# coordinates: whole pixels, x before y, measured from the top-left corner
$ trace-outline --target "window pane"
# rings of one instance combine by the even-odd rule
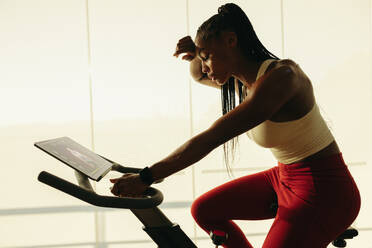
[[[40,214],[11,216],[0,216],[0,230],[1,236],[0,247],[27,247],[32,246],[34,247],[46,245],[72,244],[77,243],[93,243],[95,238],[95,231],[93,213],[60,213],[56,214]]]
[[[36,179],[38,174],[41,170],[54,170],[60,175],[73,176],[72,170],[34,147],[33,142],[60,136],[69,136],[81,143],[90,147],[90,127],[89,90],[87,69],[86,44],[86,38],[84,18],[85,14],[83,1],[70,0],[66,1],[49,1],[45,0],[31,1],[2,1],[0,11],[0,28],[2,35],[0,42],[0,71],[0,99],[1,113],[4,118],[0,118],[0,125],[2,157],[4,174],[9,176],[3,178],[2,183],[15,186],[10,190],[2,186],[0,192],[3,198],[0,204],[1,208],[49,205],[55,205],[69,202],[56,197],[48,198],[47,195],[56,195],[49,189],[37,195],[25,194],[26,189],[32,192],[42,192],[45,186],[41,185]],[[22,184],[14,184],[15,178]]]

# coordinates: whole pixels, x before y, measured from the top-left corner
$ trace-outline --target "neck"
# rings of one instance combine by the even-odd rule
[[[246,58],[241,55],[239,57],[238,55],[234,68],[236,69],[232,72],[232,76],[233,76],[243,83],[246,87],[250,87],[256,80],[257,74],[261,64],[260,62],[253,61]]]

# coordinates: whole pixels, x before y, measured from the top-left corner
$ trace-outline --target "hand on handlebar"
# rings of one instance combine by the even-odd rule
[[[127,173],[129,174],[125,174],[119,178],[110,179],[110,182],[114,184],[111,188],[111,192],[116,196],[123,197],[142,197],[144,196],[144,192],[149,186],[143,183],[139,176],[139,174],[135,174]]]
[[[182,59],[185,60],[190,61],[194,59],[196,55],[196,47],[194,42],[191,38],[190,36],[186,36],[178,41],[176,48],[176,52],[172,55],[175,56],[178,58],[179,55],[183,53],[186,53],[186,55],[182,56]]]

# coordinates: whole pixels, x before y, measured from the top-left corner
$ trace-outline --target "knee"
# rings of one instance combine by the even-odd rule
[[[208,201],[201,196],[195,200],[194,201],[191,206],[191,213],[194,219],[196,220],[200,220],[205,218],[208,214],[210,208],[208,206]]]

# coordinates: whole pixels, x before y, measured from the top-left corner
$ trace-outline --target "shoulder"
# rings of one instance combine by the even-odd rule
[[[300,86],[297,65],[293,60],[287,59],[277,60],[271,63],[267,69],[264,75],[257,80],[251,90],[251,97],[258,98],[268,99],[277,98],[284,99],[288,100],[295,96],[299,91],[301,87]]]
[[[276,60],[269,65],[264,74],[264,75],[260,81],[275,81],[279,79],[287,78],[288,83],[289,82],[295,82],[298,75],[298,64],[292,60],[290,59],[284,59],[280,60]]]
[[[290,59],[283,59],[279,60],[276,60],[277,64],[276,62],[276,66],[284,66],[297,67],[298,65],[294,60]]]
[[[288,69],[292,72],[297,72],[298,68],[298,64],[294,61],[290,59],[282,59],[280,60],[275,60],[269,67],[267,71],[267,72],[272,70],[276,70],[281,68]]]
[[[263,81],[277,81],[279,80],[284,82],[288,84],[287,86],[297,88],[298,85],[301,80],[300,81],[301,74],[301,70],[296,62],[290,59],[283,59],[279,60],[276,60],[270,64],[265,73],[264,78],[263,76]]]
[[[312,84],[311,81],[299,65],[299,64],[294,61],[290,59],[283,59],[281,60],[276,60],[276,61],[272,63],[271,70],[272,72],[276,71],[276,75],[277,74],[287,77],[288,81],[294,86],[298,88],[302,88],[307,89],[310,85],[310,89]],[[269,69],[269,67],[267,71],[268,73]]]

